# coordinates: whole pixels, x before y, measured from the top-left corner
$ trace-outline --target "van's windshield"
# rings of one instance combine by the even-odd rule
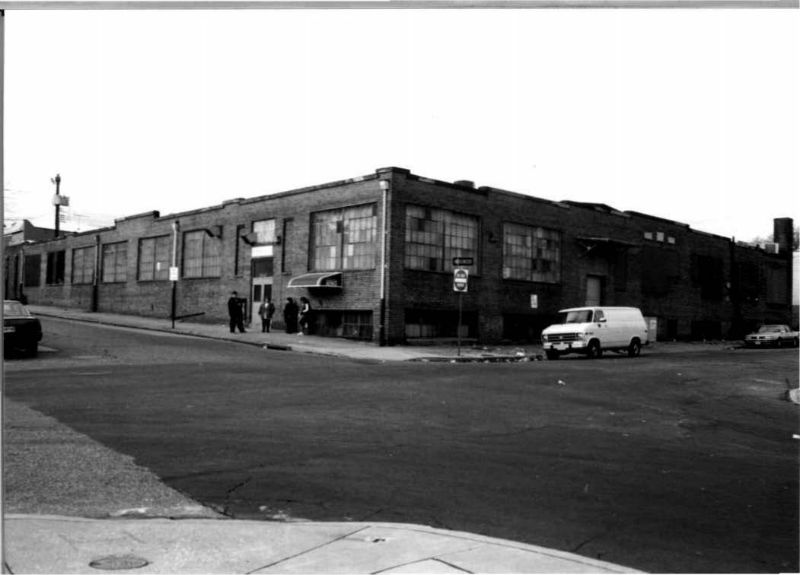
[[[593,314],[592,310],[577,310],[575,311],[570,311],[559,314],[561,324],[563,324],[591,323]]]

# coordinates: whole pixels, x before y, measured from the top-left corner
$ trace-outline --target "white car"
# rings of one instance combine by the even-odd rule
[[[773,324],[771,325],[764,325],[759,328],[757,332],[746,335],[744,341],[746,346],[751,347],[758,347],[775,346],[779,347],[788,346],[798,347],[798,332],[790,329],[789,326],[780,324]]]
[[[639,308],[597,306],[565,309],[560,311],[560,323],[549,326],[542,333],[542,344],[548,359],[557,359],[560,355],[572,353],[584,354],[591,358],[599,358],[605,350],[626,351],[631,358],[640,355],[642,346],[649,343],[647,324]]]

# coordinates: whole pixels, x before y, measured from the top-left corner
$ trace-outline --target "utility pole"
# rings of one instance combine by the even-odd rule
[[[51,182],[56,185],[56,193],[53,199],[53,203],[55,206],[55,229],[54,236],[56,239],[59,235],[60,223],[60,208],[61,204],[60,187],[61,179],[60,174],[56,174],[55,178],[51,178]]]

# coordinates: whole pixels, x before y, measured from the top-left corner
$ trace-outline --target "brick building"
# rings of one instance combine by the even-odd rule
[[[535,339],[561,308],[589,304],[640,306],[661,339],[737,337],[761,322],[790,322],[792,304],[791,218],[774,219],[776,249],[764,250],[691,229],[688,225],[636,212],[620,212],[608,205],[550,201],[462,181],[450,183],[417,176],[402,168],[383,168],[370,175],[261,197],[229,200],[217,206],[164,216],[151,212],[121,218],[111,227],[6,247],[6,294],[24,295],[33,303],[167,318],[194,315],[202,321],[221,322],[227,320],[226,298],[233,289],[245,296],[248,318],[263,297],[271,297],[278,307],[276,327],[283,325],[280,311],[287,297],[309,297],[315,310],[315,331],[322,335],[359,338],[387,344],[457,335],[460,302],[462,336],[484,342]],[[453,291],[453,258],[470,259],[468,291],[459,295]]]

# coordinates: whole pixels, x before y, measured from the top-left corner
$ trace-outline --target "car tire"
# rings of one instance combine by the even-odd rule
[[[638,357],[641,352],[641,344],[640,340],[635,338],[631,342],[628,348],[628,357]]]
[[[596,340],[592,340],[589,344],[587,350],[587,357],[591,359],[598,359],[602,357],[602,349],[599,342]]]
[[[546,356],[548,360],[556,360],[558,359],[560,354],[557,350],[546,350]]]

